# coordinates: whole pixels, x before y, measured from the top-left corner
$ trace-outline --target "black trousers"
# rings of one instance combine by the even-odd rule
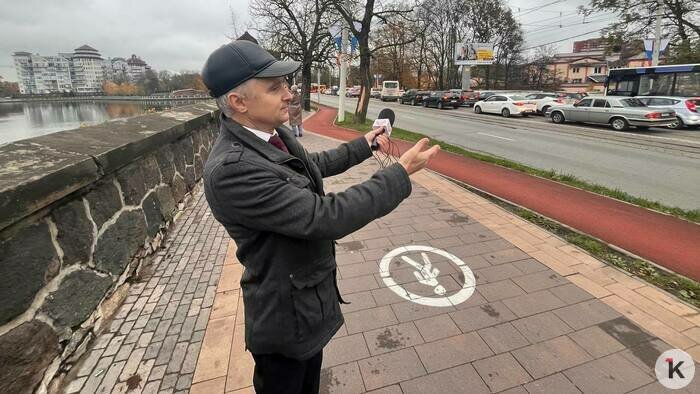
[[[322,362],[322,350],[309,359],[302,361],[285,357],[279,354],[252,355],[255,361],[255,366],[253,380],[254,387],[257,394],[266,394],[270,393],[279,394],[315,394],[319,393],[320,373]]]

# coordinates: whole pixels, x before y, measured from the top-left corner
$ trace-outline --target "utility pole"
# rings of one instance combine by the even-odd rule
[[[661,39],[661,13],[663,4],[662,0],[658,0],[658,3],[656,11],[655,31],[655,35],[653,47],[652,66],[658,66],[659,62],[660,51]]]
[[[343,25],[342,30],[342,37],[340,53],[340,75],[339,92],[338,90],[339,98],[339,106],[337,118],[339,122],[343,122],[345,119],[345,94],[346,90],[347,68],[347,60],[346,51],[348,43],[348,28]]]
[[[321,67],[319,64],[317,74],[317,103],[320,104],[320,100],[321,88],[320,89],[321,83]]]

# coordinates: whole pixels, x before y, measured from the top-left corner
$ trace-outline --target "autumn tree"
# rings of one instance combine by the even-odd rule
[[[361,90],[354,116],[354,121],[358,123],[364,123],[366,117],[372,83],[371,66],[371,59],[373,54],[389,46],[404,45],[415,40],[415,34],[410,34],[400,41],[381,44],[377,44],[371,41],[370,34],[377,25],[395,25],[403,21],[410,20],[414,14],[414,10],[412,4],[405,2],[400,2],[388,4],[373,0],[362,1],[356,0],[332,0],[333,5],[352,35],[357,37],[360,62],[359,69],[359,75]]]
[[[607,40],[611,47],[622,47],[626,43],[653,35],[655,31],[656,14],[657,8],[661,7],[661,18],[662,36],[670,39],[668,50],[669,57],[678,62],[689,63],[700,62],[700,27],[698,23],[700,19],[700,9],[697,0],[591,0],[589,5],[579,8],[586,16],[596,12],[611,12],[617,14],[615,20],[601,32]]]
[[[314,64],[326,63],[334,44],[331,36],[327,29],[331,22],[332,0],[252,0],[250,4],[250,12],[259,22],[255,30],[261,34],[261,40],[265,47],[283,58],[301,61],[303,106],[306,111],[310,110],[310,90],[312,78],[312,68]]]

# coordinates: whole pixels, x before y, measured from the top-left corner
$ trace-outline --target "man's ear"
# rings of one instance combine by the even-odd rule
[[[238,93],[233,93],[229,95],[228,100],[229,104],[233,110],[237,113],[246,113],[248,109],[247,106],[245,96]]]

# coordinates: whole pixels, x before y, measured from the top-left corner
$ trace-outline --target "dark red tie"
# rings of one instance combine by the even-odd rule
[[[274,135],[270,137],[269,141],[272,145],[285,152],[285,153],[289,153],[289,152],[286,146],[282,140],[278,135]]]

